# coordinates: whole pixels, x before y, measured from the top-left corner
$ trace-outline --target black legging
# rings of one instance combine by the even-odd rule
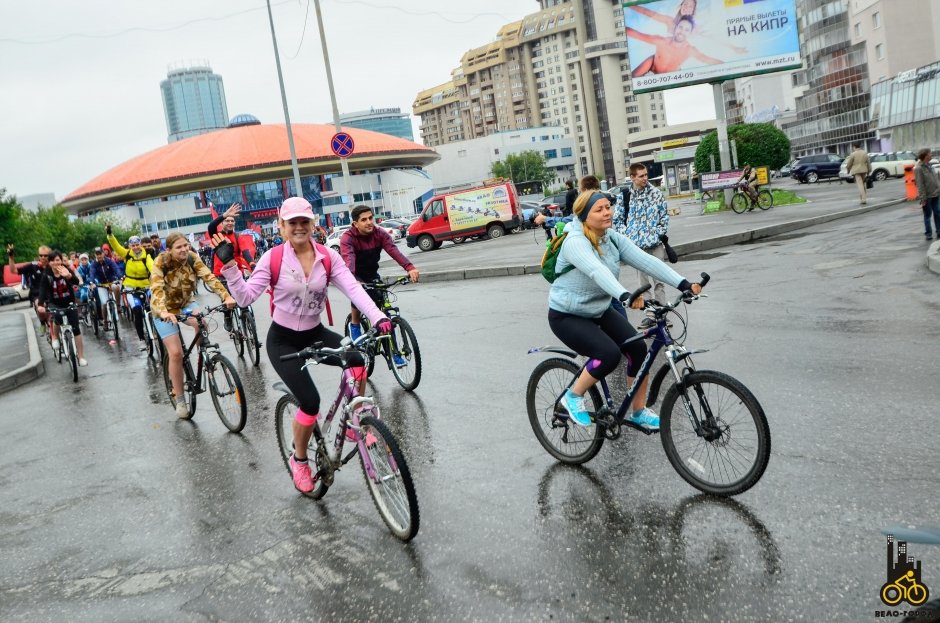
[[[582,356],[598,360],[599,364],[589,365],[590,374],[598,379],[605,377],[616,368],[620,360],[621,352],[628,358],[627,372],[630,377],[635,377],[647,352],[647,348],[644,340],[638,340],[623,347],[622,352],[620,345],[626,340],[637,335],[637,331],[632,327],[625,317],[610,307],[598,318],[589,318],[549,309],[548,317],[551,330],[564,344]]]
[[[60,326],[62,326],[63,317],[70,323],[74,336],[81,336],[81,330],[77,309],[68,307],[69,303],[67,302],[59,305],[53,303],[49,303],[47,309],[51,313],[55,314],[56,323]]]
[[[266,348],[269,359],[276,372],[299,401],[301,410],[310,415],[319,414],[320,404],[320,396],[310,375],[302,367],[306,360],[299,359],[283,362],[279,360],[282,355],[294,353],[317,342],[328,348],[336,348],[340,346],[342,336],[325,328],[322,324],[310,330],[297,331],[286,328],[273,322],[266,337]],[[347,357],[349,367],[357,367],[366,365],[362,355],[354,350]],[[330,357],[322,362],[334,366],[342,366],[342,361],[337,357]]]

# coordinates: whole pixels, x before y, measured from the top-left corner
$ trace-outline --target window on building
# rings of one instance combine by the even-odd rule
[[[557,150],[555,149],[550,149],[548,150],[544,150],[544,157],[548,160],[554,159],[558,157],[557,154]]]
[[[858,23],[854,24],[854,33],[855,37],[860,37],[861,35],[861,30],[860,25],[861,24]]]
[[[572,155],[572,149],[563,147],[560,151],[561,155],[561,157],[571,157]]]
[[[884,48],[883,44],[877,44],[875,47],[875,51],[877,60],[884,60]]]
[[[880,28],[881,24],[881,19],[880,12],[874,12],[872,15],[873,28]]]

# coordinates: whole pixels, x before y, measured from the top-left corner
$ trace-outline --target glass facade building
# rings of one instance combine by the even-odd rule
[[[871,150],[876,147],[875,134],[869,122],[870,100],[870,83],[864,43],[852,44],[849,25],[849,0],[802,0],[798,5],[801,47],[807,91],[796,99],[797,121],[783,126],[784,132],[790,137],[792,154],[798,156],[819,153],[834,153],[845,155],[851,152],[851,144],[857,142]]]
[[[208,132],[228,126],[228,115],[223,84],[221,76],[214,74],[209,65],[172,69],[160,84],[162,95],[169,143]]]
[[[881,142],[879,151],[908,150],[915,151],[919,148],[940,146],[940,61],[902,73],[891,79],[882,81],[872,86],[871,105],[871,119],[877,128]]]
[[[410,140],[414,140],[411,119],[407,113],[402,113],[400,108],[389,108],[377,109],[373,108],[368,111],[363,111],[340,115],[340,125],[347,127],[355,127],[391,135]]]

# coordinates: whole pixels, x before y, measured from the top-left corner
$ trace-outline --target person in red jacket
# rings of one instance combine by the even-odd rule
[[[240,211],[242,206],[236,202],[231,205],[225,212],[209,223],[207,230],[211,238],[218,233],[222,234],[233,246],[235,251],[235,261],[242,274],[246,278],[250,275],[254,265],[254,261],[249,251],[240,247],[238,240],[238,236],[235,232],[235,218]],[[215,256],[213,262],[213,274],[228,288],[226,281],[221,272],[224,264]],[[233,329],[231,311],[226,309],[224,313],[224,327],[227,332],[231,333]]]

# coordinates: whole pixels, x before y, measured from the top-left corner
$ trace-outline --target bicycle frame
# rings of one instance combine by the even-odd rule
[[[198,323],[196,334],[188,347],[183,340],[182,331],[178,334],[182,347],[182,353],[185,381],[191,382],[193,393],[203,393],[206,389],[202,385],[204,365],[211,355],[219,351],[218,345],[210,341],[208,330],[204,322],[204,315],[188,316],[196,319]],[[197,368],[194,372],[190,358],[193,350],[197,350]]]

